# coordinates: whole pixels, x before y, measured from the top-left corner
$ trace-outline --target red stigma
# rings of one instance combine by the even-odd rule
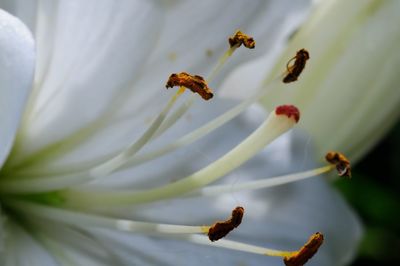
[[[298,108],[293,105],[280,105],[282,106],[278,106],[275,110],[276,115],[285,115],[289,118],[293,117],[295,119],[296,123],[299,121],[300,117],[300,112]]]

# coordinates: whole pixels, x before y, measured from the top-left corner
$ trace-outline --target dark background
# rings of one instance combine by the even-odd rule
[[[359,249],[359,254],[352,266],[378,265],[381,266],[388,265],[392,266],[396,265],[400,265],[400,121],[379,144],[361,161],[353,167],[353,178],[350,180],[343,179],[336,182],[335,185],[342,193],[359,215],[364,224],[365,234]]]

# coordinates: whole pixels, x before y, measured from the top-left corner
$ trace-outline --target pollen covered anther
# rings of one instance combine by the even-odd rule
[[[251,37],[246,34],[242,33],[239,29],[234,35],[229,38],[229,43],[231,48],[235,47],[237,48],[241,46],[243,44],[246,48],[253,49],[255,48],[255,40]]]
[[[300,250],[296,252],[292,255],[284,257],[284,262],[286,266],[301,266],[303,265],[316,254],[319,248],[322,244],[324,239],[323,234],[322,234],[318,232],[314,234],[313,234],[308,241]]]
[[[232,211],[232,215],[230,219],[221,222],[217,222],[210,227],[208,232],[208,236],[211,242],[212,241],[216,241],[224,237],[230,232],[234,229],[238,227],[241,223],[244,213],[244,208],[239,206]]]
[[[309,53],[306,49],[302,49],[298,51],[297,50],[296,56],[290,59],[287,64],[287,73],[283,80],[284,83],[288,83],[296,81],[305,67],[306,63],[306,62],[310,57],[309,58]],[[294,59],[294,62],[291,66],[290,64]]]
[[[298,108],[296,106],[292,105],[282,105],[277,107],[276,106],[275,113],[277,115],[285,115],[289,118],[293,118],[297,124],[300,118],[300,112]]]
[[[331,151],[326,154],[325,159],[330,163],[335,165],[338,172],[338,175],[342,177],[343,176],[351,178],[351,168],[350,161],[342,154],[338,152]]]
[[[175,73],[171,74],[166,84],[166,88],[171,88],[175,86],[181,86],[189,89],[194,93],[198,93],[204,100],[208,100],[212,98],[213,94],[212,90],[208,87],[207,83],[204,78],[198,75],[191,75],[185,72],[180,72],[182,73]]]

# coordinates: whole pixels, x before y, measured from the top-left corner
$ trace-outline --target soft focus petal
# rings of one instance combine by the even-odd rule
[[[29,31],[21,21],[4,11],[0,9],[0,70],[0,137],[0,165],[2,165],[11,148],[17,130],[27,97],[30,91],[32,85],[34,66],[35,61],[34,42]]]
[[[299,103],[300,107],[304,107],[303,126],[316,140],[322,153],[329,149],[337,149],[349,155],[352,159],[356,160],[373,146],[399,117],[400,95],[398,85],[400,81],[397,70],[400,66],[400,57],[397,44],[400,40],[400,31],[397,26],[400,22],[398,14],[400,7],[400,1],[352,1],[350,5],[347,1],[329,1],[322,5],[315,15],[293,41],[288,49],[294,50],[296,46],[308,47],[315,61],[310,61],[310,65],[298,88],[294,88],[295,103]]]
[[[270,93],[266,98],[266,103],[269,108],[278,102],[290,102],[296,104],[302,111],[302,120],[300,124],[312,135],[318,144],[319,151],[318,155],[322,155],[329,149],[339,150],[347,154],[354,161],[371,148],[399,117],[400,92],[398,88],[399,78],[397,70],[400,66],[400,56],[397,45],[400,40],[399,19],[400,1],[365,1],[322,1],[313,14],[292,40],[269,78],[275,77],[284,71],[286,63],[299,49],[304,48],[308,49],[310,53],[310,59],[304,71],[298,81],[289,86],[283,84]]]

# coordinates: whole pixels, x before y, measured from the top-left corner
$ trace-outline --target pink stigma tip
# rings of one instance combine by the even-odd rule
[[[300,117],[300,112],[298,108],[293,105],[283,105],[276,107],[275,111],[276,115],[285,115],[289,118],[293,117],[295,119],[296,123],[299,121]]]

